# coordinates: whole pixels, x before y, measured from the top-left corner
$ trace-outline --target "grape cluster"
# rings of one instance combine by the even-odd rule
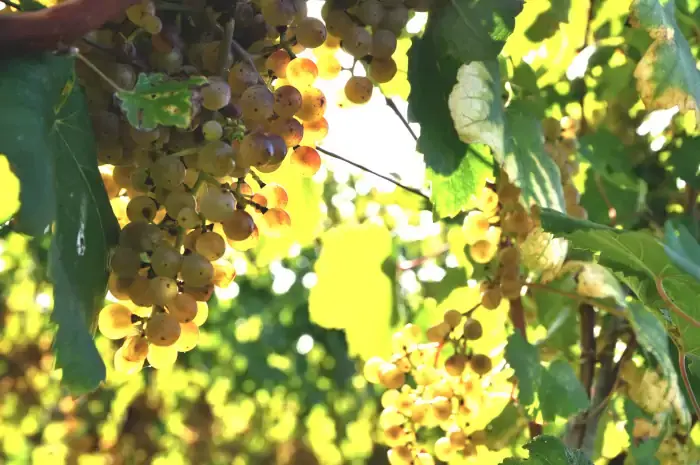
[[[424,336],[419,327],[409,324],[393,335],[394,354],[388,361],[375,356],[366,362],[363,372],[368,381],[387,388],[381,399],[383,410],[379,418],[385,441],[391,448],[388,453],[389,462],[393,465],[415,464],[426,465],[434,463],[433,455],[418,441],[419,429],[439,426],[446,433],[436,441],[432,447],[434,455],[440,460],[447,461],[456,454],[467,456],[475,454],[476,446],[485,443],[485,433],[479,430],[468,433],[468,420],[473,404],[479,397],[478,386],[479,378],[492,370],[492,359],[487,355],[475,352],[468,343],[482,338],[483,329],[479,321],[471,316],[472,312],[462,313],[456,310],[449,310],[444,315],[443,321],[429,328]],[[441,353],[446,346],[454,347],[453,353],[443,360]],[[406,382],[408,374],[413,379],[415,387]]]

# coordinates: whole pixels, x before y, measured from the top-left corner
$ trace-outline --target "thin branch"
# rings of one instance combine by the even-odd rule
[[[235,54],[240,58],[245,61],[250,65],[252,69],[256,71],[258,75],[258,79],[259,83],[264,85],[265,81],[257,70],[257,68],[253,59],[249,52],[236,40],[232,38],[231,47]]]
[[[585,303],[580,305],[579,311],[580,313],[580,328],[581,354],[580,359],[581,363],[580,372],[580,378],[588,397],[590,398],[595,368],[596,355],[595,350],[595,337],[594,333],[595,319],[595,309],[590,305]]]
[[[679,348],[678,353],[679,358],[678,360],[682,379],[689,398],[692,404],[695,411],[696,416],[700,419],[700,406],[691,386],[689,378],[687,371],[686,362],[686,352]]]
[[[390,182],[403,189],[414,194],[422,197],[430,203],[430,197],[418,189],[407,186],[397,180],[382,174],[377,173],[366,167],[320,147],[316,147],[316,150],[329,156],[345,162],[364,171]]]
[[[265,187],[266,185],[266,183],[261,179],[259,175],[251,170],[249,173],[253,179],[254,179],[261,189]]]
[[[674,302],[667,295],[663,286],[663,277],[655,278],[655,283],[657,291],[664,302],[675,314],[685,320],[685,321],[698,328],[700,328],[700,322],[699,322],[676,306]]]
[[[22,7],[19,4],[12,1],[6,0],[0,0],[0,3],[4,3],[6,5],[15,9],[19,11],[22,11]]]
[[[138,0],[68,0],[52,7],[36,11],[0,16],[0,56],[6,57],[13,56],[21,56],[31,52],[37,52],[56,49],[61,44],[72,44],[90,31],[98,29],[106,22],[116,17],[129,6],[138,2]]]
[[[417,141],[418,137],[410,126],[409,122],[404,117],[399,110],[395,104],[390,98],[385,96],[385,100],[387,105],[397,116],[409,132],[415,141]]]
[[[218,66],[219,74],[223,79],[227,79],[228,72],[231,65],[229,55],[233,39],[235,24],[235,19],[231,18],[225,23],[223,37],[219,47]]]
[[[104,80],[113,87],[115,91],[120,92],[125,92],[125,89],[122,88],[114,81],[105,74],[96,66],[76,49],[73,49],[76,51],[75,56],[83,62],[87,66],[97,74]]]
[[[443,254],[449,251],[450,249],[449,245],[447,244],[430,254],[413,259],[401,261],[402,262],[397,263],[397,268],[402,271],[410,270],[422,265],[427,261],[434,258],[438,257]]]

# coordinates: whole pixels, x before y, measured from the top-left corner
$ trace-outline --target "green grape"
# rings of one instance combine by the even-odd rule
[[[153,182],[149,175],[148,171],[146,169],[138,168],[131,171],[129,178],[129,185],[125,186],[128,190],[131,186],[135,191],[144,193],[149,192],[153,184]]]
[[[179,158],[180,157],[174,157],[164,156],[155,161],[150,171],[151,177],[156,186],[166,189],[173,190],[181,186],[184,182],[186,169]]]
[[[411,465],[413,462],[413,454],[407,446],[396,446],[387,451],[387,458],[390,465]]]
[[[155,35],[160,33],[163,27],[162,21],[157,16],[150,15],[142,17],[141,23],[141,27],[147,32],[152,35]]]
[[[179,226],[185,229],[193,229],[203,222],[200,217],[194,208],[190,207],[185,207],[180,210],[176,216],[176,220]]]
[[[264,121],[270,118],[274,112],[275,99],[272,93],[265,85],[253,85],[244,91],[238,103],[240,105],[243,117],[249,120],[257,122]]]
[[[202,301],[204,302],[209,301],[214,291],[214,287],[211,283],[204,286],[196,286],[188,285],[186,282],[183,287],[183,292],[187,293],[191,295],[198,301]]]
[[[285,118],[289,118],[295,115],[302,105],[302,94],[295,86],[286,85],[278,88],[274,94],[274,112],[279,116]]]
[[[203,256],[198,253],[194,252],[184,256],[181,271],[181,276],[183,280],[187,285],[197,287],[206,286],[211,283],[214,273],[213,265]]]
[[[106,74],[117,84],[122,88],[129,90],[133,89],[134,85],[135,85],[137,76],[133,66],[121,63],[112,63],[106,70]]]
[[[198,165],[201,170],[216,177],[221,177],[225,176],[232,171],[235,165],[234,160],[234,150],[230,144],[220,140],[216,140],[208,143],[200,150],[198,160]]]
[[[202,228],[197,228],[187,234],[184,239],[183,244],[186,250],[194,250],[196,241],[203,233],[205,230]]]
[[[140,130],[130,126],[129,131],[131,139],[139,146],[145,146],[149,145],[159,139],[160,133],[158,128],[151,130]]]
[[[113,143],[105,146],[100,146],[98,149],[98,162],[101,164],[108,164],[117,165],[122,164],[125,157],[124,152],[124,148],[117,143]]]
[[[202,132],[205,140],[212,141],[216,141],[222,138],[223,133],[223,129],[220,123],[214,120],[210,120],[202,125]]]
[[[259,74],[247,61],[241,61],[233,65],[228,76],[228,82],[232,95],[240,95],[249,87],[258,83]]]
[[[378,0],[363,0],[356,8],[355,14],[361,22],[370,27],[377,27],[384,17],[384,9]]]
[[[378,29],[373,32],[372,38],[371,53],[373,57],[386,59],[391,58],[397,47],[397,35],[386,29]]]
[[[289,53],[283,49],[278,49],[271,54],[266,60],[265,65],[267,69],[270,74],[279,78],[286,78],[286,69],[291,60]],[[252,81],[249,85],[251,85],[256,81]]]
[[[159,52],[155,51],[150,54],[149,59],[150,64],[156,69],[164,72],[168,74],[175,74],[183,68],[183,60],[184,58],[182,52],[177,48],[172,48],[174,49],[164,52]]]
[[[379,25],[380,28],[388,30],[399,36],[408,22],[409,18],[409,11],[404,5],[400,5],[386,10],[383,18]]]
[[[117,246],[114,250],[110,260],[110,268],[113,273],[122,278],[130,278],[136,276],[141,266],[141,260],[138,252],[128,247],[121,246]]]
[[[391,81],[397,73],[397,66],[394,60],[391,58],[386,59],[374,58],[369,65],[369,71],[368,76],[378,83],[385,83]]]
[[[163,243],[156,247],[151,257],[151,268],[156,275],[171,278],[175,278],[180,270],[182,260],[182,256],[176,248],[168,243]]]
[[[366,29],[360,26],[356,26],[348,32],[346,36],[343,37],[342,46],[347,53],[358,59],[370,54],[372,43],[372,36]]]
[[[135,304],[142,307],[148,307],[154,305],[155,303],[154,297],[152,293],[150,280],[144,276],[137,276],[129,287],[128,292],[130,300]]]
[[[378,379],[383,386],[389,389],[398,389],[405,383],[405,377],[404,373],[400,371],[398,367],[394,363],[385,362],[379,367]]]
[[[302,146],[294,150],[291,159],[291,164],[299,168],[305,176],[313,176],[321,168],[321,159],[319,154],[314,148]]]
[[[223,228],[227,238],[233,241],[242,241],[249,238],[255,229],[255,224],[251,215],[243,210],[235,210],[232,216],[222,223]]]
[[[158,210],[158,207],[154,199],[147,196],[142,195],[132,198],[129,202],[126,209],[127,215],[130,221],[134,222],[137,221],[144,221],[151,222],[155,217]]]
[[[228,104],[231,98],[231,90],[227,82],[217,78],[209,78],[209,84],[201,89],[202,105],[206,109],[214,111],[221,109]]]
[[[210,261],[214,261],[217,260],[223,256],[226,250],[226,243],[222,236],[217,233],[212,231],[209,231],[204,233],[196,240],[195,247],[196,252],[200,254]]]
[[[112,175],[114,181],[119,187],[123,188],[127,188],[131,186],[131,176],[134,171],[134,166],[115,166],[113,170]]]
[[[145,332],[146,337],[151,344],[164,347],[171,346],[176,343],[181,333],[180,325],[174,317],[166,313],[161,312],[151,316],[146,323]]]
[[[179,323],[186,323],[195,320],[198,314],[198,302],[190,294],[184,293],[179,293],[166,304],[168,313],[172,315]]]
[[[296,114],[298,118],[304,121],[314,121],[323,117],[325,113],[327,105],[327,100],[324,93],[318,88],[311,87],[305,90],[302,95],[302,106]],[[302,136],[303,134],[303,126],[302,128]]]
[[[176,218],[179,212],[184,208],[196,209],[196,200],[191,193],[184,191],[172,191],[167,196],[164,203],[165,208],[169,216],[173,218]]]
[[[462,318],[462,314],[458,311],[453,309],[445,312],[443,319],[445,323],[447,323],[451,329],[456,328],[460,323]]]
[[[350,102],[357,104],[366,104],[371,98],[374,87],[372,83],[367,77],[354,76],[349,79],[344,88],[344,94]]]
[[[270,130],[275,135],[282,137],[286,147],[291,147],[299,144],[303,138],[303,124],[294,118],[278,118],[272,122]]]
[[[294,7],[294,3],[290,0],[267,0],[262,5],[261,12],[266,22],[272,26],[284,26],[288,25],[293,21],[296,12]]]
[[[481,338],[483,334],[483,330],[482,326],[478,320],[471,318],[469,318],[466,322],[464,326],[464,337],[469,340],[477,340]]]
[[[200,212],[208,221],[215,222],[223,222],[232,216],[234,211],[236,202],[232,193],[226,189],[209,187],[200,198],[199,203]]]
[[[306,48],[316,48],[320,46],[325,42],[327,35],[326,27],[322,21],[312,17],[303,18],[297,25],[296,30],[296,36],[298,43]]]
[[[126,306],[119,304],[110,304],[103,308],[98,315],[98,328],[101,334],[110,339],[116,340],[121,339],[133,333],[134,329],[131,318],[132,313]]]
[[[164,306],[178,294],[178,286],[176,281],[171,278],[163,276],[157,276],[150,279],[150,286],[153,297],[154,303],[160,306]]]
[[[176,362],[178,354],[177,348],[173,345],[169,346],[159,346],[152,343],[149,347],[147,358],[148,363],[154,368],[159,370],[171,368]]]
[[[355,23],[345,10],[331,10],[325,18],[326,24],[327,32],[338,38],[343,38],[350,33],[350,31],[355,27]]]
[[[379,384],[379,374],[381,366],[386,362],[380,357],[375,357],[372,357],[365,362],[363,369],[363,374],[366,380],[370,383],[375,384]]]
[[[273,148],[272,156],[266,164],[255,167],[260,171],[265,173],[274,171],[278,167],[279,167],[286,157],[288,152],[288,148],[284,139],[280,136],[276,134],[268,134],[267,137]]]
[[[225,260],[218,260],[215,262],[213,262],[214,268],[214,276],[212,282],[216,287],[223,288],[228,288],[231,284],[235,278],[236,274],[235,269],[231,264],[231,263]]]
[[[435,465],[434,459],[433,458],[431,454],[425,451],[421,451],[416,454],[415,461],[415,465]]]
[[[238,166],[258,166],[266,164],[271,160],[274,150],[271,140],[265,134],[258,132],[251,132],[245,136],[241,141],[236,162]]]
[[[405,0],[405,6],[414,10],[417,12],[428,12],[434,4],[435,0]]]
[[[133,362],[144,361],[148,352],[148,342],[146,338],[137,334],[136,336],[127,337],[121,348],[122,352],[121,354],[125,360]]]
[[[146,16],[154,14],[155,10],[154,7],[152,10],[145,2],[139,2],[127,8],[125,12],[128,19],[134,24],[138,26],[142,26],[143,18]]]
[[[496,287],[486,290],[482,296],[481,305],[485,308],[491,310],[495,309],[499,306],[502,299],[502,294],[500,289]]]
[[[199,338],[199,328],[193,321],[188,323],[180,323],[181,332],[179,338],[175,344],[175,348],[180,352],[187,352],[195,348],[198,342]]]

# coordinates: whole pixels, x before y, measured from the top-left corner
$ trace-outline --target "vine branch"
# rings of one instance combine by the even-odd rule
[[[540,283],[529,283],[528,288],[535,290],[540,290],[566,297],[574,301],[591,305],[621,318],[626,318],[623,312],[616,308],[602,303],[590,298],[585,297],[577,294],[559,290]]]
[[[409,132],[415,141],[417,141],[418,137],[410,126],[409,122],[404,117],[401,113],[398,108],[395,104],[390,98],[385,96],[385,100],[387,105],[398,117]]]
[[[68,0],[53,7],[35,11],[0,16],[0,57],[6,58],[14,56],[20,56],[28,53],[54,50],[60,46],[73,43],[89,32],[99,28],[105,23],[117,16],[128,7],[138,2],[138,0]]]
[[[430,197],[417,188],[410,187],[391,177],[380,174],[364,166],[347,159],[339,155],[329,151],[321,147],[315,147],[318,151],[333,158],[343,161],[357,168],[390,182],[403,189],[414,194],[422,197],[430,203]]]
[[[231,48],[236,55],[240,58],[245,61],[250,65],[252,69],[256,71],[258,75],[258,79],[259,83],[264,85],[265,83],[264,79],[257,70],[257,68],[253,59],[249,52],[242,46],[240,44],[236,39],[232,37],[231,44]]]
[[[663,284],[663,277],[655,278],[655,283],[657,291],[664,302],[675,314],[697,328],[700,328],[700,323],[689,315],[684,312],[679,308],[675,304],[669,297],[666,293]]]
[[[695,411],[696,416],[700,419],[700,405],[693,391],[688,374],[686,364],[686,352],[679,348],[678,353],[678,359],[680,371],[686,391]]]

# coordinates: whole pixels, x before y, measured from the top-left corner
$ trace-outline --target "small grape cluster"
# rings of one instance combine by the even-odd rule
[[[386,442],[391,448],[388,453],[389,462],[393,465],[403,465],[407,464],[428,465],[434,463],[433,455],[420,443],[417,436],[421,428],[432,428],[438,426],[446,433],[433,444],[433,453],[439,460],[448,461],[456,454],[467,456],[475,454],[477,445],[485,444],[485,432],[478,430],[467,434],[468,420],[475,402],[480,398],[476,387],[480,377],[492,371],[492,360],[488,355],[477,353],[469,346],[469,341],[476,341],[482,337],[483,329],[480,322],[472,316],[473,310],[464,314],[456,310],[449,310],[444,315],[443,321],[427,330],[425,336],[426,342],[422,342],[422,333],[419,327],[409,324],[394,334],[392,342],[395,354],[387,361],[375,356],[366,362],[363,372],[369,382],[379,384],[388,389],[381,397],[383,409],[379,421]],[[441,354],[444,347],[452,347],[454,352],[441,363]],[[408,374],[413,379],[415,387],[405,381]]]

